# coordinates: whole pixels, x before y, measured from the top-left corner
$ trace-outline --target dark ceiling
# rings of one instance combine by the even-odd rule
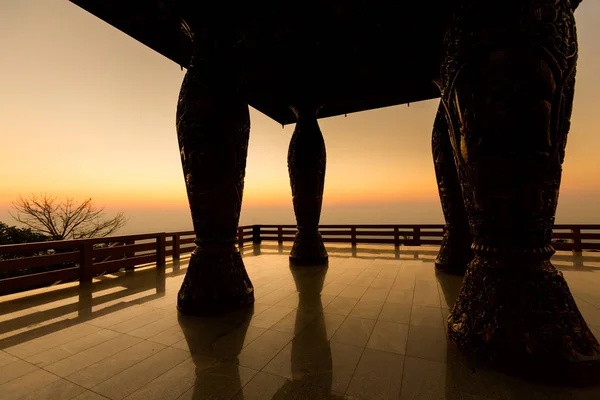
[[[433,83],[439,72],[442,50],[443,35],[449,13],[449,1],[353,1],[331,0],[271,3],[246,1],[238,7],[235,2],[208,3],[192,0],[70,0],[75,4],[185,68],[191,59],[192,44],[181,28],[180,15],[200,32],[197,42],[203,45],[211,41],[207,37],[226,36],[235,49],[235,61],[241,72],[249,104],[281,124],[294,123],[296,118],[288,107],[307,98],[325,104],[319,113],[320,118],[440,97],[439,92]]]

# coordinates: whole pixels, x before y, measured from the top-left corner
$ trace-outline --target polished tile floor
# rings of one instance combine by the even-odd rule
[[[600,399],[600,387],[581,388],[543,387],[491,371],[464,358],[447,342],[444,323],[460,285],[460,278],[436,274],[432,264],[438,249],[379,246],[330,246],[329,268],[290,268],[287,258],[289,247],[266,243],[259,247],[247,246],[243,251],[247,268],[256,290],[256,303],[253,309],[217,318],[196,318],[179,316],[175,309],[176,295],[186,270],[186,261],[167,265],[166,274],[158,274],[154,268],[96,278],[91,290],[81,290],[76,283],[0,297],[0,398],[4,400],[23,399],[75,399],[79,400],[122,399],[435,399]],[[588,323],[600,338],[600,253],[587,253],[576,258],[565,252],[552,259],[565,276]]]

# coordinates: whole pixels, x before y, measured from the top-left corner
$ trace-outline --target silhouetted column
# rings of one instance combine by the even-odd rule
[[[445,231],[435,265],[437,269],[452,274],[463,275],[469,262],[474,257],[471,248],[471,238],[467,216],[462,195],[462,191],[458,177],[448,130],[445,112],[441,103],[440,103],[433,129],[432,138],[432,150],[438,189],[445,221]]]
[[[248,106],[240,91],[236,73],[230,64],[216,57],[205,61],[192,60],[182,85],[177,112],[177,127],[182,163],[197,245],[191,257],[186,275],[178,296],[178,309],[185,314],[216,314],[251,305],[254,301],[254,291],[235,243],[241,207],[250,124]]]
[[[292,107],[298,120],[290,143],[288,155],[288,167],[293,199],[293,203],[298,229],[290,255],[290,261],[300,264],[321,264],[328,260],[328,256],[320,234],[318,228],[322,204],[326,163],[326,152],[324,140],[317,121],[317,113],[318,107],[305,105]]]
[[[518,1],[463,2],[447,34],[445,59],[442,70],[443,101],[451,124],[451,138],[463,191],[463,196],[474,238],[473,248],[475,255],[467,270],[461,291],[449,317],[449,337],[463,350],[492,361],[513,372],[555,381],[562,379],[574,380],[598,377],[600,350],[598,343],[583,319],[564,279],[549,260],[553,253],[551,239],[574,91],[577,45],[573,13],[568,0],[556,1],[538,0]]]

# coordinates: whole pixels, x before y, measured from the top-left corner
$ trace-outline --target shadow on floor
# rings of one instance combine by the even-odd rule
[[[94,279],[93,284],[82,286],[76,282],[34,291],[33,295],[27,292],[5,296],[8,300],[1,302],[0,315],[0,333],[3,337],[0,341],[0,350],[20,344],[95,318],[164,297],[166,278],[184,274],[177,263],[168,263],[163,273],[153,267],[101,276]]]

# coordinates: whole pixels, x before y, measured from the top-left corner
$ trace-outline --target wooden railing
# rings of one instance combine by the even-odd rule
[[[320,225],[319,230],[325,242],[349,243],[353,245],[362,244],[388,244],[413,246],[428,245],[439,245],[444,232],[444,225]],[[254,236],[265,241],[276,241],[280,243],[287,241],[293,241],[296,230],[296,225],[254,225]]]
[[[433,245],[440,245],[444,232],[444,225],[438,224],[425,224],[421,225],[320,225],[319,230],[325,242],[351,243],[352,245],[363,244],[389,244],[410,246]],[[553,230],[553,247],[557,250],[572,251],[578,253],[589,250],[600,250],[600,225],[572,225],[556,224]],[[254,231],[255,243],[260,243],[261,240],[282,242],[293,241],[296,230],[296,225],[254,225]]]
[[[194,248],[194,231],[185,231],[75,240],[53,241],[0,246],[0,295],[45,286],[60,282],[79,281],[83,283],[90,283],[93,277],[122,270],[131,270],[153,264],[159,269],[165,269],[167,256],[177,262],[182,254],[190,253]],[[370,244],[390,244],[402,246],[440,245],[444,230],[443,225],[321,225],[320,231],[324,241],[329,243]],[[600,225],[555,225],[553,235],[553,246],[558,250],[565,250],[577,253],[587,250],[600,250]],[[263,241],[275,241],[280,243],[293,241],[296,230],[296,225],[254,225],[238,227],[237,243],[241,249],[248,241],[257,244]],[[6,259],[11,253],[20,257]],[[16,276],[1,278],[11,273]]]
[[[156,233],[87,239],[39,242],[0,246],[0,295],[51,285],[58,282],[80,281],[82,283],[90,283],[93,277],[122,270],[131,270],[151,264],[155,264],[157,268],[165,268],[166,258],[171,256],[173,260],[179,260],[180,255],[192,252],[194,248],[194,231],[180,232]],[[238,227],[238,245],[243,246],[244,242],[252,241],[252,226]],[[22,275],[23,270],[31,272]],[[2,279],[6,275],[16,275]],[[17,254],[18,258],[9,258]]]

